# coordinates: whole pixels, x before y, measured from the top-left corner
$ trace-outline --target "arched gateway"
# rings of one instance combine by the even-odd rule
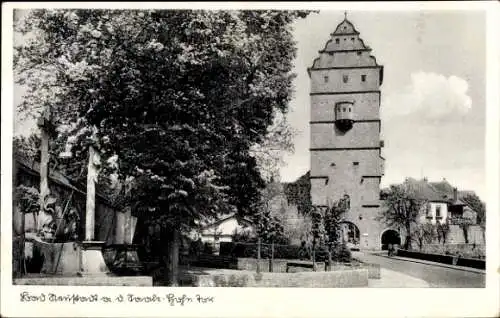
[[[394,244],[401,245],[401,238],[399,232],[393,229],[387,229],[382,233],[381,238],[381,249],[383,250],[387,250],[388,248],[388,244]]]

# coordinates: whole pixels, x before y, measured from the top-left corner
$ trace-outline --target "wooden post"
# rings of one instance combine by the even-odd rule
[[[97,172],[96,167],[94,163],[95,151],[91,145],[89,148],[89,155],[87,175],[87,190],[86,207],[85,230],[85,241],[93,241],[94,237],[95,221],[95,181],[97,177]]]

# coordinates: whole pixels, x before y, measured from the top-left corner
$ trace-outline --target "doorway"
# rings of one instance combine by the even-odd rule
[[[389,229],[384,231],[381,237],[381,249],[383,250],[387,250],[388,248],[388,244],[395,244],[399,245],[401,244],[401,240],[400,235],[398,231],[391,229]]]

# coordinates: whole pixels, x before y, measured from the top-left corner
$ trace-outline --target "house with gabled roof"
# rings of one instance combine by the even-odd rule
[[[232,213],[219,216],[217,219],[201,223],[196,233],[192,233],[191,238],[195,240],[200,239],[204,243],[212,244],[213,246],[217,247],[220,242],[232,242],[232,236],[237,232],[241,232],[247,230],[252,230],[252,221],[247,218],[241,217],[236,213]]]
[[[477,213],[461,199],[472,191],[459,191],[454,187],[445,179],[438,182],[430,182],[425,178],[418,180],[412,178],[408,178],[404,181],[407,188],[416,198],[426,202],[420,220],[421,222],[430,221],[433,225],[438,222],[442,224],[448,221],[453,224],[455,220],[466,218],[469,219],[471,224],[477,224]]]

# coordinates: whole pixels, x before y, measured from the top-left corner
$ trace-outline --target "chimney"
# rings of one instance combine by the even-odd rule
[[[454,187],[453,190],[453,197],[454,201],[457,201],[458,199],[458,192],[456,187]]]
[[[424,176],[423,181],[427,182],[428,180],[426,176],[425,178]]]

